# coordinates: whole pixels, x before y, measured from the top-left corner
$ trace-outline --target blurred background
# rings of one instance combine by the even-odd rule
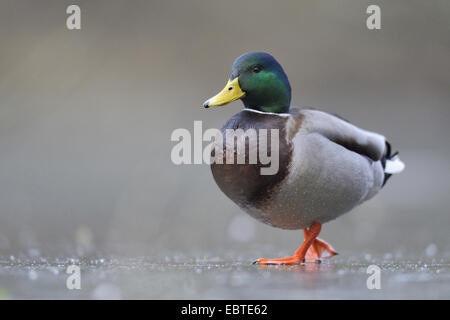
[[[76,1],[81,8],[81,30],[67,30],[66,25],[66,8],[75,1],[15,1],[0,0],[0,257],[55,256],[75,257],[112,255],[162,257],[175,253],[189,255],[224,256],[228,254],[249,259],[257,258],[260,248],[270,248],[271,255],[295,250],[302,238],[301,232],[274,229],[249,218],[217,188],[207,165],[174,165],[170,159],[172,130],[179,128],[193,129],[193,120],[203,120],[203,128],[220,128],[225,121],[243,107],[239,101],[222,108],[202,109],[202,102],[222,89],[228,78],[232,62],[240,54],[251,51],[265,51],[275,56],[283,66],[291,82],[294,105],[315,107],[338,114],[363,128],[385,134],[406,164],[405,172],[392,178],[378,196],[350,213],[325,225],[322,236],[343,253],[367,252],[412,255],[449,255],[450,196],[450,139],[450,3],[446,1],[239,1]],[[366,9],[371,3],[381,6],[381,30],[368,30]]]

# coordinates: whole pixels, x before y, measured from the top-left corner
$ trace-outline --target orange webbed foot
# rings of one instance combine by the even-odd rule
[[[297,265],[305,262],[305,258],[301,259],[301,258],[296,256],[292,256],[292,257],[281,258],[277,259],[269,259],[261,258],[255,261],[253,264],[264,265]]]
[[[296,265],[304,263],[307,261],[320,262],[320,259],[325,258],[331,257],[337,254],[333,247],[324,241],[318,238],[317,237],[320,232],[321,228],[321,223],[313,223],[310,228],[304,230],[305,240],[298,250],[296,251],[292,257],[283,258],[279,259],[269,259],[261,258],[254,262],[254,264],[263,265]]]

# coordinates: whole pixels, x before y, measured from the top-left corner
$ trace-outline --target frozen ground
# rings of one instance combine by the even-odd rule
[[[297,266],[276,266],[264,267],[252,265],[250,261],[223,259],[216,257],[193,258],[180,255],[167,256],[161,259],[139,258],[101,258],[80,260],[62,259],[48,260],[40,257],[23,259],[15,257],[0,258],[0,297],[4,299],[193,299],[385,299],[450,299],[450,258],[401,258],[389,254],[373,257],[368,254],[355,257],[341,255],[320,264],[309,264]],[[67,290],[66,285],[66,267],[72,263],[81,266],[81,290]],[[367,266],[377,264],[381,269],[381,290],[367,290]]]

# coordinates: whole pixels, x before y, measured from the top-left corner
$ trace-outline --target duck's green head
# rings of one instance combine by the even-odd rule
[[[254,52],[244,54],[237,58],[233,64],[230,79],[225,87],[220,93],[206,101],[203,105],[206,108],[214,106],[221,106],[238,99],[243,101],[245,108],[253,109],[265,112],[286,113],[289,111],[291,96],[291,88],[287,77],[281,65],[269,54],[262,52]]]

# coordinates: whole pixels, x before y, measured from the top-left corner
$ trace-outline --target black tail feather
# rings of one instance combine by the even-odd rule
[[[391,145],[387,140],[386,143],[386,150],[385,155],[382,157],[381,162],[384,170],[386,166],[386,161],[392,159],[400,153],[397,151],[393,153],[391,153],[392,151]],[[382,186],[384,186],[388,180],[392,175],[393,174],[385,173],[383,184]]]

